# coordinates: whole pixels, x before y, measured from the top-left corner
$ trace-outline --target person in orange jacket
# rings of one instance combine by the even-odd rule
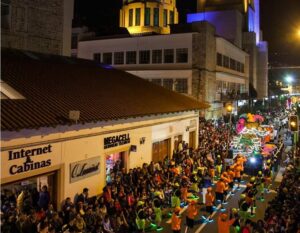
[[[239,162],[241,166],[241,178],[242,178],[244,171],[244,164],[245,164],[247,160],[246,156],[239,154],[237,160],[238,164]]]
[[[237,190],[241,189],[240,188],[241,177],[241,173],[242,169],[241,162],[237,162],[234,167],[235,179],[238,183],[238,187]]]
[[[229,220],[226,218],[228,218],[228,214],[224,213],[223,213],[219,215],[218,220],[218,233],[230,233],[230,226],[234,223],[236,219],[234,218],[233,218]]]
[[[213,218],[212,220],[211,216],[213,212],[213,207],[215,199],[215,198],[212,192],[212,187],[208,187],[207,190],[205,201],[206,208],[206,212],[210,215],[206,218],[204,217],[202,218],[207,219],[208,222],[213,222]]]
[[[222,178],[217,182],[215,191],[216,193],[216,200],[220,202],[221,202],[221,210],[225,210],[225,208],[223,208],[223,204],[228,204],[225,201],[226,196],[225,198],[224,194],[226,190],[226,185]]]
[[[227,173],[230,180],[229,184],[228,182],[229,187],[231,190],[231,195],[234,195],[234,189],[233,191],[234,184],[234,180],[235,174],[232,167],[228,167],[227,169]]]
[[[190,204],[189,204],[187,209],[186,224],[187,225],[185,231],[185,233],[188,231],[188,228],[193,228],[194,226],[195,217],[197,216],[199,211],[199,207],[196,206],[197,202],[193,200],[192,200]]]
[[[173,233],[180,233],[181,231],[181,222],[182,220],[179,214],[181,209],[179,208],[181,207],[176,207],[174,210],[173,215],[172,213],[171,223],[171,227],[173,231]]]

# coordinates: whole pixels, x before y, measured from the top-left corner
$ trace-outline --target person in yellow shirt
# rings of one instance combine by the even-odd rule
[[[180,209],[181,211],[180,207],[176,207],[174,210],[174,211],[172,215],[171,222],[171,226],[173,233],[180,233],[181,231],[181,220],[182,222],[180,215],[179,216],[180,212]]]

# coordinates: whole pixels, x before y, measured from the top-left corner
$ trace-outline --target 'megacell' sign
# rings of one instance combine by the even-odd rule
[[[104,138],[104,149],[105,149],[118,146],[130,143],[130,139],[129,134],[124,134],[120,135],[109,137]]]
[[[94,175],[100,173],[100,158],[99,156],[73,163],[70,164],[70,183],[89,177]]]
[[[35,158],[38,156],[47,154],[52,152],[52,145],[50,144],[46,146],[30,149],[12,150],[8,151],[8,161],[12,162],[15,160],[20,161],[18,160],[24,158],[24,162],[22,165],[18,165],[17,162],[9,167],[9,172],[12,176],[13,175],[37,169],[50,166],[51,164],[51,159],[48,159],[34,162],[31,158]]]

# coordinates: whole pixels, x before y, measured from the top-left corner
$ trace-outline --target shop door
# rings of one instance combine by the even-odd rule
[[[190,132],[189,133],[189,148],[191,148],[195,149],[196,143],[196,132],[194,131]]]
[[[167,139],[162,141],[154,143],[153,142],[152,152],[153,156],[152,157],[152,161],[155,162],[163,161],[163,160],[166,156],[170,157],[170,139]]]
[[[183,136],[181,135],[179,135],[175,137],[174,145],[174,149],[177,150],[178,148],[179,143],[183,141],[182,140]]]

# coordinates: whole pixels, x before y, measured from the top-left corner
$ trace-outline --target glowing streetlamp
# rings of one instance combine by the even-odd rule
[[[291,75],[287,75],[285,78],[286,82],[289,84],[293,82],[293,77]]]

